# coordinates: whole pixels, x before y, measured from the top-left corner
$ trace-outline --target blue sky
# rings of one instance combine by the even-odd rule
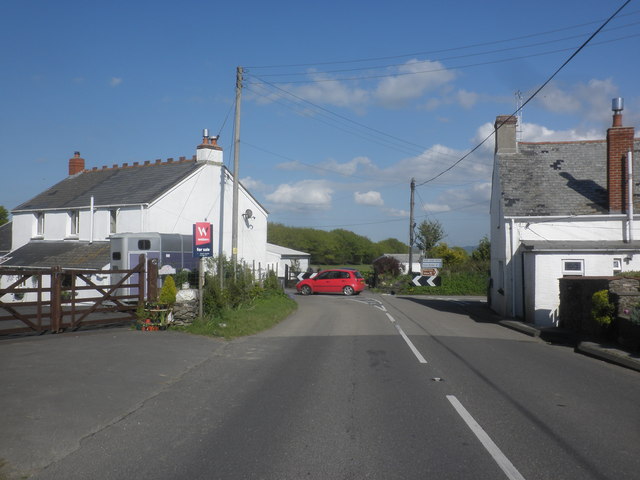
[[[408,243],[410,180],[416,178],[415,221],[438,220],[443,225],[448,245],[473,246],[488,232],[493,138],[446,173],[441,174],[491,133],[495,116],[514,112],[519,91],[524,101],[625,1],[577,0],[525,2],[331,1],[214,2],[194,1],[80,1],[6,0],[0,11],[0,165],[2,169],[0,204],[9,210],[67,176],[68,159],[79,150],[89,167],[193,155],[204,128],[220,136],[226,163],[232,170],[235,81],[237,66],[245,68],[241,107],[240,179],[270,212],[270,222],[325,229],[346,228],[376,241],[393,237]],[[523,141],[602,139],[611,121],[611,98],[620,96],[625,98],[624,124],[636,126],[640,120],[637,53],[640,45],[640,3],[634,0],[522,110]]]

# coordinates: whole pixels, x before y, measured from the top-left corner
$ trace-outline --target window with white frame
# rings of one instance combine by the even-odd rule
[[[75,210],[69,212],[69,235],[72,236],[78,236],[79,232],[79,211]]]
[[[109,232],[112,234],[117,233],[117,213],[118,213],[117,209],[113,209],[109,211],[110,215],[110,219]]]
[[[614,258],[613,261],[613,272],[616,273],[620,273],[622,270],[622,258]]]
[[[44,212],[38,212],[35,214],[36,218],[36,236],[44,236],[45,228],[45,216]]]
[[[584,276],[584,260],[580,259],[563,259],[562,262],[562,274],[568,276]]]

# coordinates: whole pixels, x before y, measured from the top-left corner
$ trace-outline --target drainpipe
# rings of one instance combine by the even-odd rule
[[[516,268],[514,258],[514,245],[515,241],[514,236],[514,220],[513,217],[510,221],[510,252],[511,274],[511,313],[513,318],[515,318],[515,314],[516,302],[515,298],[516,280]]]
[[[629,151],[627,155],[627,176],[628,192],[627,196],[628,200],[628,206],[627,210],[628,220],[628,241],[631,242],[633,241],[633,179],[632,164],[633,152]]]
[[[91,244],[93,243],[94,229],[94,198],[92,195],[90,198],[90,234],[89,243]]]

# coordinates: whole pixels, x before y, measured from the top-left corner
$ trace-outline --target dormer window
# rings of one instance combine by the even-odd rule
[[[36,220],[36,236],[40,237],[44,236],[45,230],[45,216],[44,212],[38,212],[35,214]]]
[[[79,211],[75,210],[69,212],[69,235],[72,236],[77,237],[79,233]]]

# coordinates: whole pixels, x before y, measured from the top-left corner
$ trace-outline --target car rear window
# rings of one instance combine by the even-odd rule
[[[359,278],[363,278],[359,271],[355,271],[354,273],[356,278],[361,279]]]

